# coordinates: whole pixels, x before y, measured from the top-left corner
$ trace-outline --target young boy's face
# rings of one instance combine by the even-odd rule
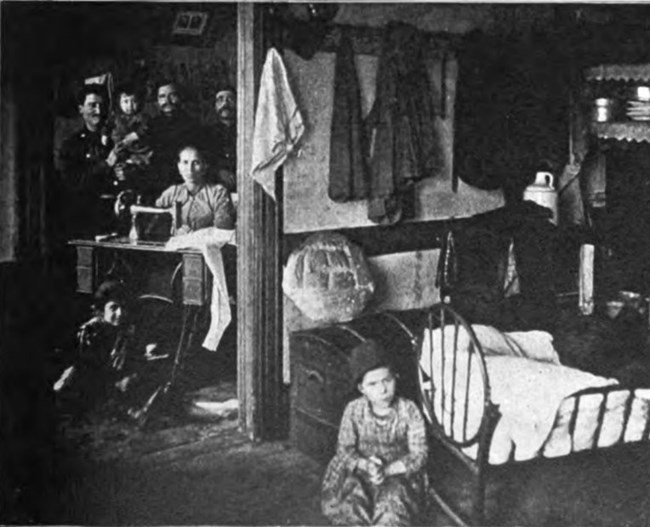
[[[111,300],[104,305],[103,316],[104,321],[114,326],[119,326],[122,322],[123,318],[125,314],[125,308],[121,303]]]
[[[382,367],[367,372],[358,386],[360,392],[375,406],[388,406],[392,401],[395,395],[396,383],[394,375],[390,368]]]
[[[120,100],[119,102],[121,111],[126,115],[132,115],[138,112],[139,108],[139,102],[136,95],[132,94],[122,93],[120,96]]]

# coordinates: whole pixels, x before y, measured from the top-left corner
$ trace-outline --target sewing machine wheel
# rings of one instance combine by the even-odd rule
[[[145,360],[164,360],[170,363],[174,358],[182,327],[182,306],[175,303],[165,297],[154,295],[143,295],[136,300],[133,312],[133,318],[135,329],[135,347]]]

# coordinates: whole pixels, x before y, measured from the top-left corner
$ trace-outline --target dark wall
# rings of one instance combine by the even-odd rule
[[[158,43],[205,46],[218,37],[219,24],[235,25],[236,11],[234,4],[54,2],[2,2],[0,21],[1,74],[3,115],[12,115],[12,158],[16,162],[0,174],[16,206],[18,238],[16,252],[3,250],[2,254],[13,254],[15,261],[0,263],[0,474],[0,523],[41,524],[63,516],[52,516],[57,490],[66,474],[57,463],[60,452],[53,420],[54,411],[51,386],[57,371],[57,348],[64,350],[71,345],[76,324],[88,306],[74,294],[74,262],[62,248],[53,245],[52,221],[54,194],[53,137],[56,108],[55,79],[63,72],[71,77],[80,72],[79,65],[92,58],[138,52],[141,48]],[[171,37],[171,27],[178,9],[208,9],[212,15],[207,29],[201,38],[185,39]],[[12,236],[0,232],[0,243],[13,245]]]
[[[26,264],[0,263],[0,470],[3,475],[0,479],[0,523],[9,524],[46,523],[53,520],[53,505],[65,474],[57,464],[59,447],[54,420],[54,404],[51,387],[55,361],[53,351],[57,344],[63,322],[60,315],[72,307],[56,291],[40,267]]]

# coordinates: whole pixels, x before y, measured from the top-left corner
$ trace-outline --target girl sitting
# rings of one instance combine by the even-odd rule
[[[426,502],[428,483],[426,468],[428,450],[423,417],[414,402],[395,395],[396,378],[388,356],[380,344],[373,340],[367,340],[352,351],[351,368],[356,385],[362,396],[350,402],[345,409],[340,427],[336,454],[327,467],[322,486],[321,508],[324,514],[334,525],[411,525],[419,522]]]
[[[127,373],[127,345],[133,333],[133,328],[127,321],[128,293],[123,284],[114,280],[108,280],[99,286],[94,296],[93,309],[94,313],[92,317],[80,326],[78,333],[78,354],[73,365],[67,368],[54,386],[55,392],[66,393],[71,397],[75,413],[80,416],[106,401],[115,390],[124,391],[132,378]]]

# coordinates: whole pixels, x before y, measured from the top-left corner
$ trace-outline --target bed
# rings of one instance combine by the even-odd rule
[[[429,310],[425,327],[418,341],[418,383],[421,406],[434,440],[463,462],[473,479],[472,511],[469,518],[434,487],[432,495],[448,516],[458,525],[484,524],[486,483],[489,472],[495,468],[546,458],[560,458],[587,451],[602,451],[648,440],[650,429],[650,389],[626,389],[613,379],[599,376],[562,365],[553,347],[551,334],[541,331],[502,333],[489,326],[471,325],[450,305],[438,304]]]

